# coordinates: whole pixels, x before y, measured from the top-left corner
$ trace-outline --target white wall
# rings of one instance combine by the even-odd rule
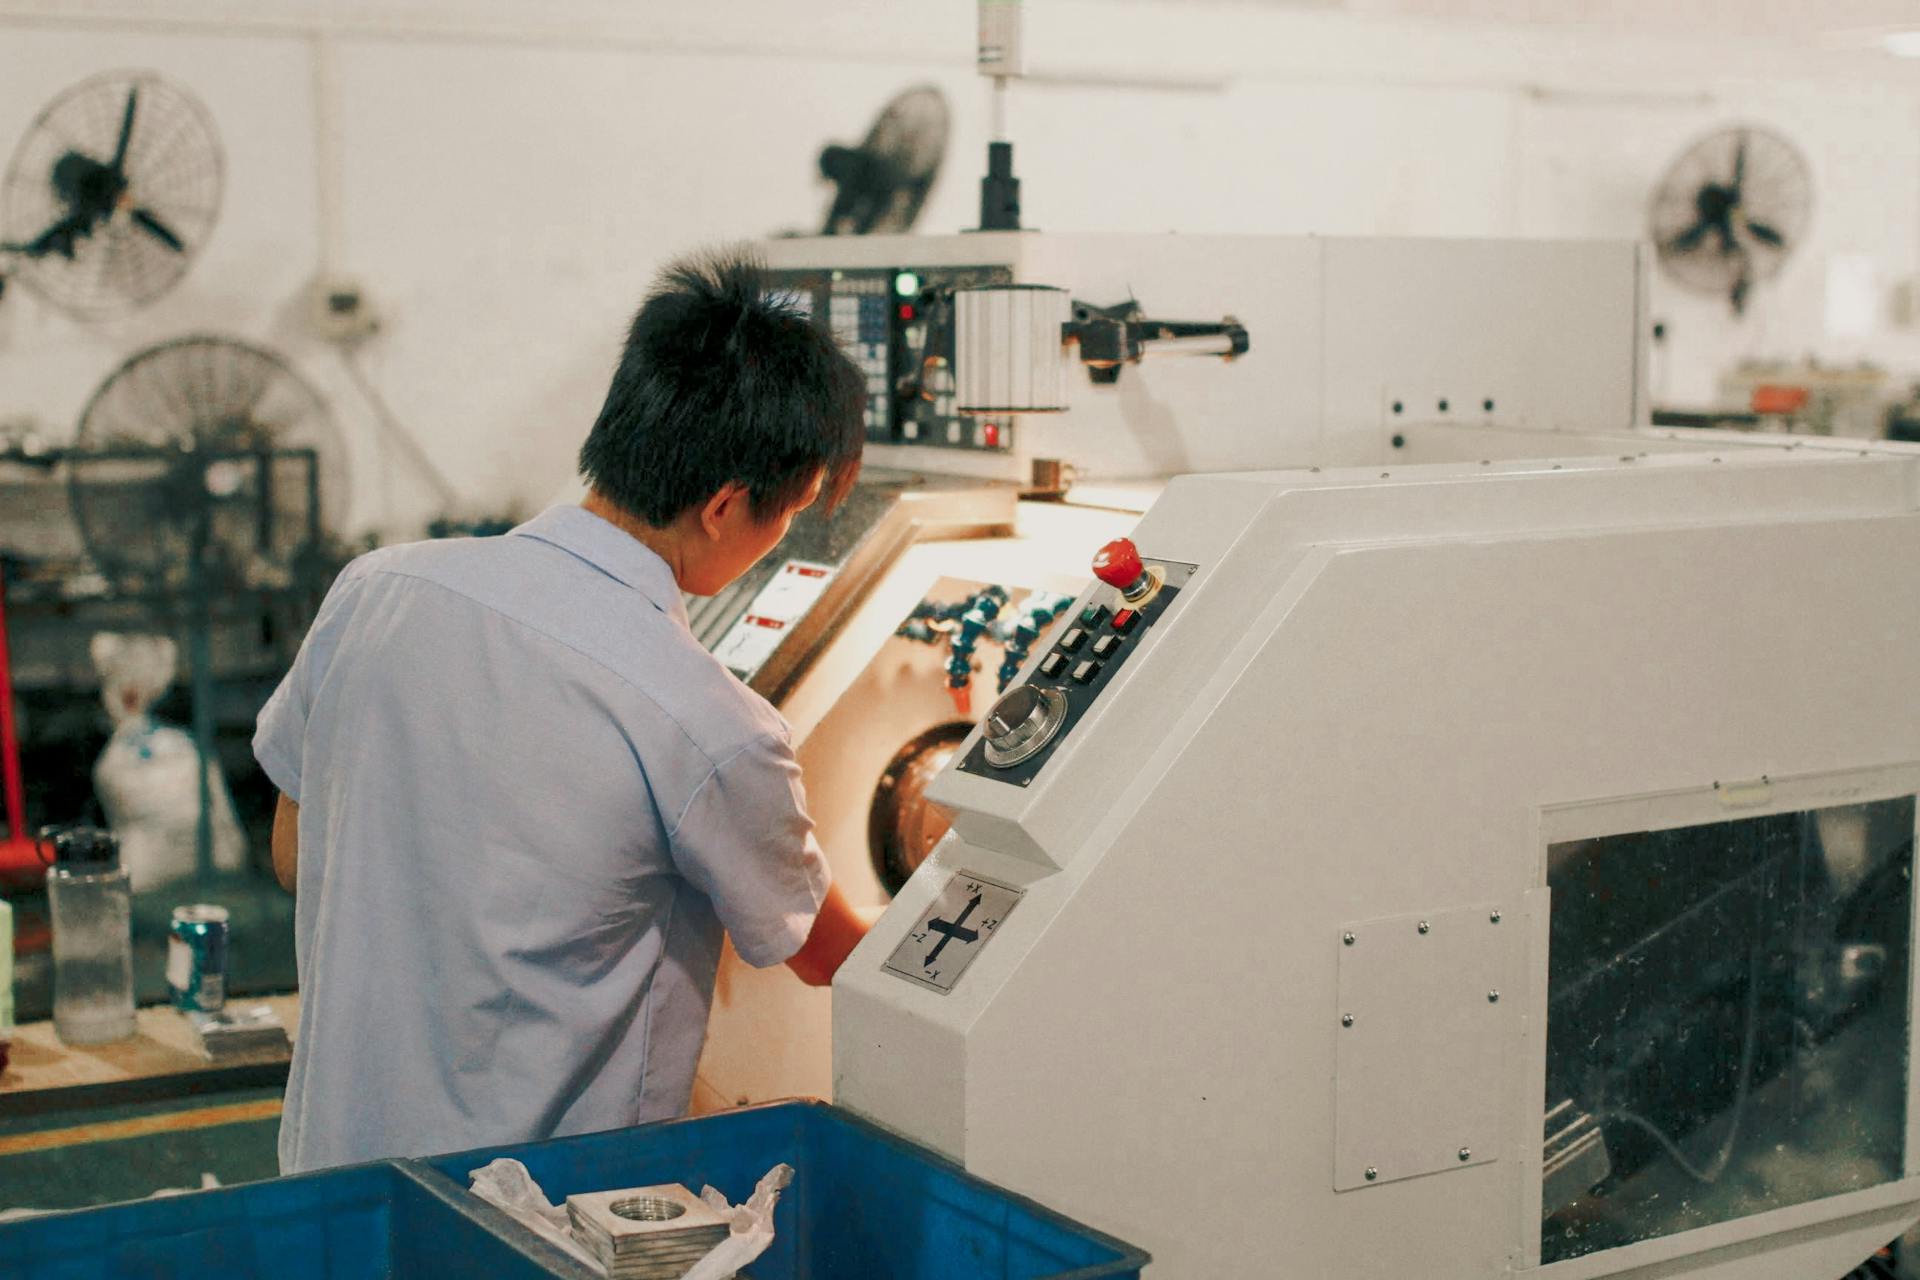
[[[857,138],[892,91],[925,80],[945,88],[956,114],[954,144],[921,229],[956,230],[974,221],[988,94],[971,70],[973,7],[967,0],[669,2],[438,0],[350,8],[323,0],[179,0],[165,8],[63,0],[0,0],[0,148],[69,82],[116,65],[154,66],[193,88],[218,118],[229,162],[225,211],[203,258],[176,292],[128,321],[81,326],[15,289],[0,306],[0,419],[28,411],[64,439],[94,385],[138,345],[193,329],[228,330],[284,349],[333,399],[355,475],[343,531],[413,532],[436,504],[431,486],[383,436],[331,351],[304,333],[300,293],[323,259],[367,284],[388,323],[360,357],[398,416],[417,433],[473,511],[536,507],[570,475],[572,452],[597,408],[626,318],[661,259],[704,241],[815,226],[825,203],[812,163],[822,141]],[[1651,37],[1623,27],[1516,26],[1173,0],[1029,0],[1032,78],[1010,100],[1029,226],[1060,229],[1635,236],[1652,183],[1689,138],[1732,118],[1772,122],[1810,152],[1818,195],[1812,237],[1742,319],[1655,282],[1654,313],[1671,328],[1664,392],[1672,401],[1707,400],[1722,366],[1749,353],[1872,359],[1920,372],[1913,333],[1889,322],[1868,338],[1830,339],[1823,330],[1827,267],[1836,255],[1869,255],[1888,294],[1920,272],[1920,73],[1877,54],[1823,51],[1807,39]]]

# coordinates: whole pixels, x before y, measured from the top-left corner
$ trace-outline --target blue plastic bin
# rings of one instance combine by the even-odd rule
[[[519,1159],[554,1202],[577,1192],[666,1183],[715,1186],[739,1203],[773,1165],[791,1163],[797,1174],[776,1210],[776,1241],[745,1273],[755,1280],[1114,1280],[1139,1277],[1148,1255],[981,1180],[944,1159],[824,1103],[782,1103],[702,1118],[419,1161],[392,1161],[220,1190],[51,1215],[0,1226],[0,1277],[13,1280],[92,1280],[127,1276],[150,1280],[401,1280],[452,1275],[528,1279],[596,1280],[597,1274],[466,1190],[471,1172],[500,1155]]]
[[[968,1174],[956,1164],[824,1103],[791,1102],[632,1129],[436,1158],[422,1163],[464,1189],[472,1171],[501,1155],[522,1161],[552,1202],[582,1192],[667,1183],[715,1186],[736,1203],[747,1198],[760,1177],[782,1161],[793,1166],[797,1175],[776,1209],[776,1241],[745,1273],[756,1280],[1084,1280],[1140,1276],[1149,1255]],[[550,1259],[554,1274],[584,1279],[595,1274],[483,1203],[503,1234],[518,1232]]]
[[[122,1280],[251,1280],[376,1280],[456,1274],[536,1280],[551,1276],[545,1248],[535,1251],[471,1211],[478,1201],[449,1189],[438,1175],[396,1163],[382,1163],[225,1189],[45,1216],[0,1226],[0,1275],[12,1280]]]

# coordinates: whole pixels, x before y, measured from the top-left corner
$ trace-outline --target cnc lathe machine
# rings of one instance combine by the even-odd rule
[[[832,996],[835,1099],[1003,1184],[1150,1249],[1167,1280],[1234,1275],[1834,1280],[1920,1216],[1912,970],[1914,799],[1920,792],[1920,461],[1911,450],[1634,431],[1582,435],[1426,426],[1394,445],[1408,461],[1174,478],[1127,538],[1092,547],[1079,594],[927,789],[953,824],[837,978]]]

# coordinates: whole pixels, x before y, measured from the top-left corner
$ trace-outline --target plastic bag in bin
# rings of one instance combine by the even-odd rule
[[[795,1171],[783,1162],[763,1176],[746,1202],[737,1206],[730,1204],[722,1193],[710,1186],[703,1186],[700,1198],[730,1222],[730,1234],[690,1268],[681,1280],[728,1280],[742,1267],[759,1257],[774,1239],[773,1216],[781,1191],[791,1183]],[[552,1204],[521,1162],[502,1157],[471,1173],[471,1191],[589,1266],[604,1272],[601,1262],[573,1238],[567,1209]]]

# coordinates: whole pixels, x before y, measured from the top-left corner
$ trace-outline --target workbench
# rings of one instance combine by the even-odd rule
[[[200,1054],[183,1015],[168,1006],[153,1006],[137,1011],[137,1032],[132,1038],[98,1045],[70,1046],[60,1042],[50,1021],[23,1024],[14,1030],[8,1066],[0,1076],[0,1116],[92,1105],[107,1105],[168,1096],[188,1096],[285,1082],[289,1053],[281,1051],[209,1061]],[[292,1037],[299,1023],[299,996],[289,995],[236,1000],[238,1008],[264,1004],[274,1009]]]

